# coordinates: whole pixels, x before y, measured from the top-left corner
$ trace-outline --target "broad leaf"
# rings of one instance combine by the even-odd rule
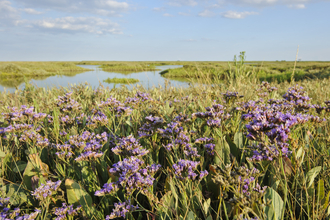
[[[265,207],[265,211],[267,218],[267,220],[280,220],[281,218],[282,213],[284,204],[282,199],[278,193],[273,189],[269,187],[268,187],[265,195],[265,199],[267,202],[267,199],[271,200],[271,201],[270,205]]]
[[[318,167],[315,167],[308,171],[306,175],[305,180],[306,182],[304,183],[307,183],[307,188],[308,188],[313,184],[314,180],[316,177],[320,172],[322,168],[321,166],[316,166]]]

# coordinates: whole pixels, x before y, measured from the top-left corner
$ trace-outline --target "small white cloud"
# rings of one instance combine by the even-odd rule
[[[177,13],[182,16],[190,16],[190,14],[188,13],[182,12]]]
[[[174,17],[174,15],[168,13],[164,13],[163,16],[166,17]]]
[[[31,8],[23,8],[25,9],[20,9],[23,11],[29,14],[37,15],[42,14],[44,13]]]
[[[196,6],[198,4],[197,1],[193,0],[170,0],[168,4],[172,6]]]
[[[34,9],[37,8],[41,8],[46,9],[52,11],[56,11],[70,13],[89,13],[101,15],[106,16],[118,16],[122,13],[127,11],[131,8],[130,4],[124,1],[108,0],[81,0],[77,1],[61,0],[14,0],[26,8],[30,8]]]
[[[241,19],[246,18],[244,17],[251,15],[255,15],[259,13],[255,12],[240,12],[232,11],[229,11],[222,13],[222,16],[226,18],[235,19]]]
[[[203,12],[198,13],[198,16],[203,17],[211,17],[215,16],[215,13],[211,11],[206,9],[207,10],[201,11]]]
[[[155,11],[164,11],[165,9],[165,7],[156,7],[151,10]]]
[[[106,19],[99,18],[95,17],[62,17],[64,18],[48,19],[30,21],[24,20],[19,23],[23,24],[27,27],[34,28],[38,29],[42,31],[49,32],[57,34],[58,33],[66,33],[70,34],[81,33],[106,34],[122,34],[118,24]]]
[[[112,9],[124,9],[124,10],[129,8],[129,4],[125,2],[119,2],[112,0],[99,0],[101,1],[96,1],[96,3],[100,5],[105,6]]]
[[[288,5],[289,8],[299,9],[303,9],[307,7],[303,4],[294,4],[292,5]]]

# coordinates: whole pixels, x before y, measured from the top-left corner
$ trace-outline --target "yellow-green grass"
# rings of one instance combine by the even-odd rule
[[[74,62],[0,62],[0,78],[14,78],[26,76],[46,76],[55,75],[72,74],[76,74],[79,72],[83,72],[89,70],[82,67],[77,66]]]
[[[108,78],[102,81],[108,83],[113,83],[128,84],[133,84],[139,82],[139,80],[138,79],[130,78],[118,78],[114,77],[116,78]]]

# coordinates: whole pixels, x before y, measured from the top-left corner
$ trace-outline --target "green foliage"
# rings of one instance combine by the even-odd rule
[[[108,78],[102,81],[108,83],[113,83],[128,84],[133,84],[139,82],[139,80],[138,79],[130,78],[118,78],[114,77],[116,78]]]

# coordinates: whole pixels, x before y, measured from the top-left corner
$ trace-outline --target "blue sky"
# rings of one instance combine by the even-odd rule
[[[16,0],[0,0],[0,61],[50,61],[111,60],[134,61],[165,61],[176,60],[199,61],[225,61],[232,60],[233,56],[241,51],[246,51],[247,59],[264,61],[273,60],[295,60],[297,47],[299,44],[299,60],[311,60],[330,61],[330,0],[147,0]]]

